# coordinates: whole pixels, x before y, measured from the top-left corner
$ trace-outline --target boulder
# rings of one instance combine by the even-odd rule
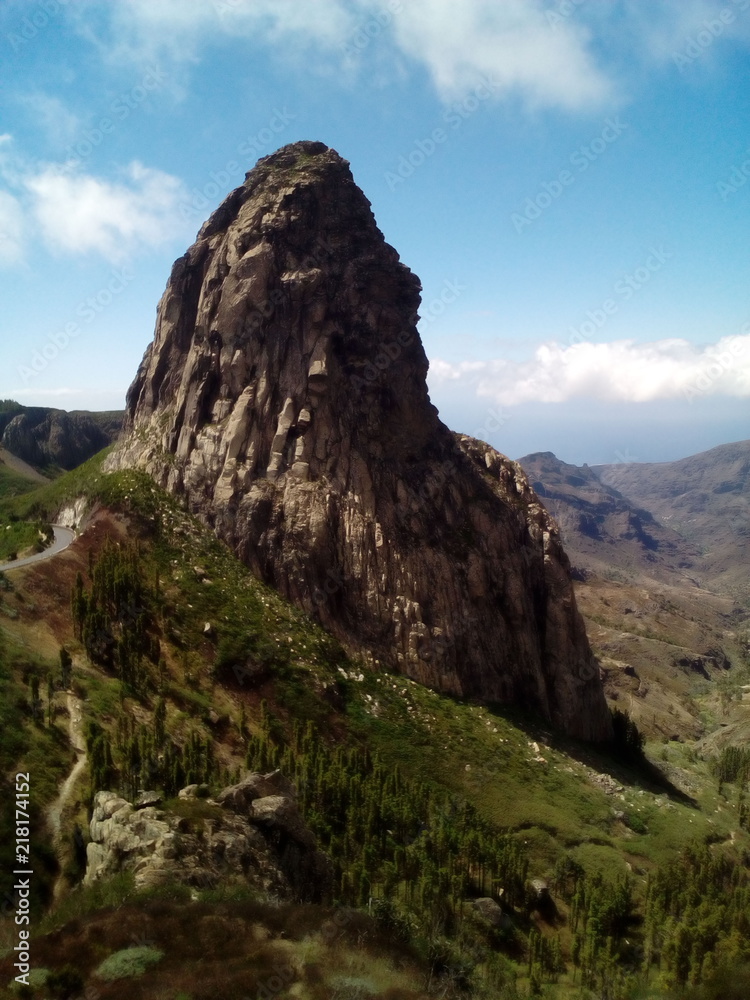
[[[484,897],[473,900],[472,905],[481,918],[494,927],[504,929],[512,925],[512,921],[510,917],[494,899],[487,897]]]
[[[205,799],[206,809],[194,814],[176,815],[158,807],[159,795],[144,792],[134,805],[110,791],[97,792],[90,826],[91,840],[87,847],[86,884],[122,871],[131,871],[139,888],[177,880],[198,889],[234,882],[247,884],[275,898],[322,902],[330,897],[333,867],[326,855],[316,849],[316,840],[300,814],[292,784],[278,771],[266,775],[250,774],[240,784],[223,790],[216,801]],[[186,803],[203,796],[207,786],[191,785],[179,791],[179,798]]]
[[[292,783],[282,775],[279,770],[263,775],[256,773],[251,773],[236,785],[224,789],[217,797],[219,804],[236,812],[248,814],[250,805],[257,799],[269,796],[284,796],[288,798],[296,798],[296,791]]]

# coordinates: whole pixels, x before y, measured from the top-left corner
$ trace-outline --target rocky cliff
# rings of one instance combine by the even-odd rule
[[[0,405],[0,447],[37,469],[57,469],[72,470],[110,444],[118,436],[122,423],[122,411],[95,413],[80,411],[69,412],[41,407],[26,407],[7,402]]]
[[[176,263],[159,307],[155,336],[129,392],[124,437],[108,468],[141,467],[185,500],[258,575],[316,616],[352,648],[423,683],[454,694],[525,706],[577,737],[596,740],[610,736],[610,722],[598,674],[576,606],[557,527],[537,499],[521,469],[482,442],[450,433],[430,402],[425,381],[428,364],[417,330],[421,284],[379,232],[367,200],[354,182],[346,161],[321,143],[300,142],[263,159],[203,226],[193,247]]]

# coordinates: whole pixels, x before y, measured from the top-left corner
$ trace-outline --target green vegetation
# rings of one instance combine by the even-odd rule
[[[143,975],[150,966],[159,961],[165,956],[163,952],[150,947],[131,947],[117,952],[106,959],[95,971],[96,976],[108,982],[128,978],[134,978]]]
[[[726,967],[750,961],[744,942],[750,929],[750,890],[747,883],[747,752],[728,749],[712,761],[671,743],[665,753],[671,765],[688,767],[696,785],[695,802],[677,794],[645,760],[642,736],[625,714],[614,713],[617,744],[607,753],[562,739],[516,712],[451,699],[347,657],[333,638],[254,579],[214,537],[141,473],[101,474],[101,456],[74,473],[0,507],[22,516],[50,517],[58,505],[85,493],[128,518],[128,541],[105,540],[82,568],[70,592],[70,629],[58,664],[27,662],[16,652],[6,658],[8,694],[1,687],[2,739],[8,741],[3,774],[37,753],[35,767],[48,775],[47,801],[67,763],[51,773],[48,741],[62,736],[21,707],[43,703],[48,674],[57,686],[65,674],[84,701],[90,793],[105,786],[131,797],[140,787],[162,790],[168,807],[200,827],[216,806],[173,798],[183,784],[206,783],[214,792],[244,770],[281,769],[299,788],[301,809],[334,863],[334,912],[355,913],[394,955],[401,948],[420,975],[400,979],[372,953],[365,958],[346,947],[333,956],[326,942],[315,938],[293,974],[310,996],[416,996],[419,976],[440,996],[598,998],[716,996]],[[74,935],[81,921],[107,924],[107,951],[84,950],[81,967],[90,975],[110,952],[134,951],[133,942],[117,936],[107,914],[147,913],[156,897],[133,893],[132,880],[122,877],[69,895],[54,914],[54,927]],[[183,887],[174,887],[175,915],[161,897],[164,926],[209,905],[216,921],[234,919],[251,900],[205,893],[195,903]],[[148,942],[165,956],[142,973],[144,985],[170,974],[170,996],[198,996],[194,984],[175,976],[176,940],[159,929]],[[260,989],[274,948],[262,949],[248,928],[258,967],[215,970],[229,997]],[[496,925],[481,916],[473,900],[490,897],[499,905]],[[60,955],[40,951],[46,966],[61,973]]]
[[[0,518],[0,563],[13,561],[20,556],[42,552],[47,545],[52,541],[53,535],[52,529],[48,522],[41,521],[29,522],[13,520],[6,524]]]
[[[0,400],[0,414],[7,416],[12,417],[24,411],[23,405],[11,399]]]
[[[688,983],[695,986],[714,975],[719,966],[730,968],[750,962],[750,873],[724,855],[717,854],[706,844],[688,847],[673,861],[654,872],[648,882],[644,942],[644,963],[647,967],[656,958],[661,963],[663,986],[683,988]]]
[[[0,498],[0,519],[12,517],[21,520],[48,520],[53,517],[65,503],[71,502],[81,495],[86,495],[93,501],[99,498],[97,494],[97,487],[106,488],[106,480],[101,471],[101,466],[109,450],[106,449],[76,469],[17,497]]]
[[[7,498],[12,498],[28,492],[32,490],[37,486],[36,482],[16,472],[0,460],[0,500]]]
[[[147,684],[146,662],[158,664],[160,656],[159,641],[148,632],[152,622],[148,606],[154,601],[142,576],[137,547],[119,548],[107,544],[92,567],[92,585],[89,593],[85,588],[82,573],[78,574],[72,598],[72,613],[76,637],[81,641],[91,661],[111,670],[115,668],[124,689],[137,695]]]
[[[729,746],[724,748],[715,763],[713,769],[720,783],[727,782],[735,782],[739,780],[742,785],[746,785],[750,777],[750,748],[746,747]]]
[[[47,679],[54,679],[55,667],[31,657],[10,643],[0,630],[0,794],[5,805],[0,811],[0,899],[10,898],[10,888],[13,882],[15,831],[15,777],[18,772],[31,775],[28,804],[30,837],[30,864],[35,873],[35,905],[38,910],[47,902],[56,868],[56,862],[45,831],[44,811],[56,796],[59,783],[70,768],[72,757],[66,738],[49,711],[49,694],[45,700],[39,694],[47,689]]]

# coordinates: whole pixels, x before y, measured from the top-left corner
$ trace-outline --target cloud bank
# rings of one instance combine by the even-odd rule
[[[450,363],[438,358],[431,361],[429,379],[431,385],[438,387],[447,382],[465,386],[478,397],[488,398],[498,405],[509,406],[532,402],[559,403],[577,399],[642,403],[657,400],[685,399],[689,401],[705,395],[750,397],[750,327],[749,323],[739,335],[722,338],[715,344],[702,347],[677,338],[647,343],[626,340],[600,344],[586,342],[570,346],[549,342],[537,348],[532,359],[520,363],[499,359]]]

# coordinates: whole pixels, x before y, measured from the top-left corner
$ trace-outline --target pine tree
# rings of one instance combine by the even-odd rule
[[[65,647],[61,647],[59,654],[60,663],[61,685],[65,691],[70,687],[72,675],[72,667],[73,661],[70,653]]]
[[[54,684],[52,674],[51,672],[47,674],[47,704],[48,726],[51,727],[53,723],[53,710],[54,706],[53,702],[54,694]]]

